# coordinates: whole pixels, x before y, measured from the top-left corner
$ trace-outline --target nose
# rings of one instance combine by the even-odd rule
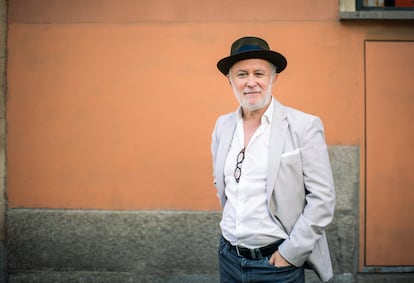
[[[256,86],[256,82],[253,75],[249,75],[247,79],[246,85],[249,87],[254,87]]]

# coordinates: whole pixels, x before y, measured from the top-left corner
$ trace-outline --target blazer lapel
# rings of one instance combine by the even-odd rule
[[[288,126],[288,123],[285,111],[282,105],[275,99],[274,111],[273,116],[270,134],[269,151],[269,155],[267,173],[267,188],[268,202],[270,202],[271,196],[276,180],[279,169],[286,138]]]
[[[236,126],[237,116],[237,112],[234,112],[230,119],[226,121],[222,128],[220,135],[221,136],[217,151],[216,172],[217,187],[222,189],[224,193],[224,170],[225,162],[234,133]]]

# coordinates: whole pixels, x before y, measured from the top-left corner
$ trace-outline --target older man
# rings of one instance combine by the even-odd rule
[[[266,41],[256,37],[244,37],[235,41],[231,47],[230,56],[221,59],[217,64],[218,69],[226,76],[240,105],[236,111],[218,118],[212,137],[212,150],[214,178],[218,198],[223,209],[220,225],[222,232],[219,250],[219,265],[221,282],[305,282],[304,267],[313,268],[321,279],[327,282],[332,276],[332,267],[325,232],[326,226],[332,221],[335,203],[335,193],[330,163],[321,120],[317,117],[282,105],[272,95],[272,88],[279,75],[288,65],[284,55],[270,49]]]

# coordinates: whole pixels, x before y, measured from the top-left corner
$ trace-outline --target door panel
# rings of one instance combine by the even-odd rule
[[[414,221],[412,217],[414,213],[414,124],[414,42],[366,42],[366,215],[365,266],[401,266],[414,265]]]

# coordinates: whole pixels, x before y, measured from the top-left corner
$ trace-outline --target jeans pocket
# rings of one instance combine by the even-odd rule
[[[218,251],[219,254],[222,255],[224,254],[227,248],[227,245],[224,239],[223,238],[222,236],[220,239],[220,241]]]
[[[268,266],[274,269],[276,269],[282,271],[287,271],[291,269],[295,269],[296,267],[292,265],[284,266],[276,266],[272,264],[269,262],[270,258],[271,257],[266,257],[262,260],[265,261]]]

